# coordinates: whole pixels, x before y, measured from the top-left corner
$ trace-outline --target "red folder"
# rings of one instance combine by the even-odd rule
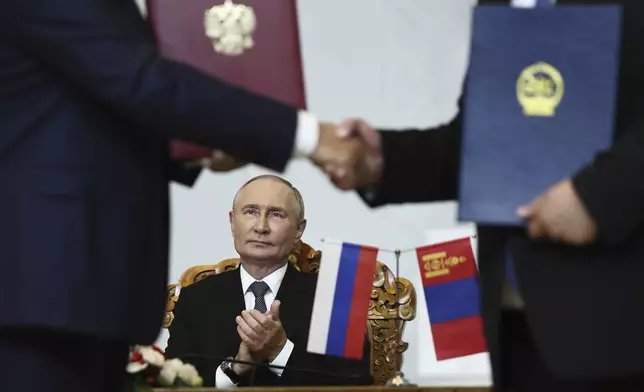
[[[252,8],[256,17],[256,27],[252,36],[254,43],[253,47],[236,56],[225,55],[216,52],[210,39],[205,34],[204,13],[213,6],[223,4],[225,0],[147,0],[148,19],[155,32],[159,49],[165,57],[188,64],[204,72],[250,91],[302,109],[306,106],[297,16],[296,0],[235,0],[234,4],[242,4]],[[182,141],[172,141],[171,152],[173,159],[182,160],[209,157],[212,150]]]

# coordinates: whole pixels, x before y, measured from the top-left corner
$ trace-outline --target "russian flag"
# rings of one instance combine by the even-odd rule
[[[322,253],[312,314],[307,350],[312,353],[345,357],[353,359],[361,359],[363,355],[363,348],[366,331],[368,310],[377,258],[378,249],[370,247],[347,243],[333,243],[325,242]]]
[[[471,355],[486,352],[487,348],[484,336],[482,323],[478,282],[478,271],[469,237],[424,247],[416,248],[423,284],[437,361]]]

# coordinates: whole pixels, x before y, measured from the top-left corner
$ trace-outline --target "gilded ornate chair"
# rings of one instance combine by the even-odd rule
[[[403,354],[409,345],[402,340],[405,323],[414,319],[416,311],[416,300],[414,286],[406,279],[401,277],[396,278],[390,269],[382,263],[378,262],[374,277],[368,316],[368,337],[371,343],[371,372],[375,385],[383,385],[397,373],[402,367]],[[173,312],[174,306],[180,296],[180,288],[188,286],[209,276],[237,268],[239,264],[239,258],[230,258],[213,265],[204,265],[192,267],[185,271],[180,278],[179,283],[168,286],[166,306],[164,320],[164,328],[169,328],[174,318]],[[289,262],[300,271],[307,273],[318,273],[321,257],[321,252],[315,250],[305,243],[299,242],[295,246],[289,257]]]

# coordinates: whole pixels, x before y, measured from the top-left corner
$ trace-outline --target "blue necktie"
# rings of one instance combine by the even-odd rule
[[[553,5],[551,0],[537,0],[536,5],[536,7],[545,7]]]
[[[249,290],[254,294],[255,298],[255,304],[254,308],[262,313],[266,313],[267,309],[267,305],[264,297],[266,293],[270,290],[269,286],[263,281],[257,281],[250,284]]]

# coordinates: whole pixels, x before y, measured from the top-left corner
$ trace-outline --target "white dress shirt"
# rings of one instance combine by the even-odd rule
[[[268,285],[269,289],[263,296],[268,310],[275,299],[289,264],[285,263],[282,267],[265,277],[262,281]],[[255,302],[255,296],[249,289],[250,285],[256,281],[241,265],[240,267],[241,287],[244,298],[245,306],[246,310],[250,310],[254,308]],[[274,360],[269,364],[279,366],[285,367],[294,348],[294,345],[288,338],[286,344]],[[215,382],[217,388],[231,388],[235,387],[234,383],[223,372],[220,367],[216,367]],[[279,376],[281,376],[283,369],[268,368],[273,372]]]

